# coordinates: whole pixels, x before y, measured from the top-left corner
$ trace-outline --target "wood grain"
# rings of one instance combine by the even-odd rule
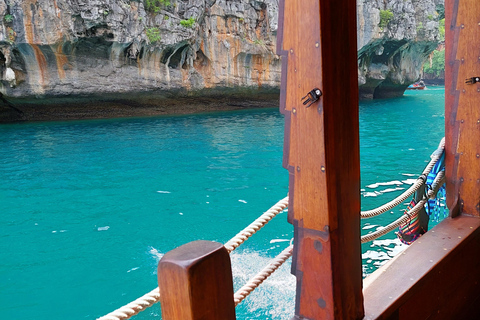
[[[472,77],[480,77],[480,2],[473,0],[445,0],[446,16],[446,92],[445,96],[446,102],[445,110],[446,136],[446,160],[447,204],[453,216],[463,213],[471,215],[480,216],[480,83],[466,85],[465,80]]]
[[[294,225],[295,243],[292,271],[297,277],[296,317],[312,319],[359,319],[363,316],[362,295],[360,237],[360,190],[357,61],[356,34],[356,0],[329,1],[309,0],[281,1],[280,6],[278,49],[283,61],[280,111],[285,114],[284,166],[290,172],[289,213],[288,220]],[[319,88],[323,94],[319,100],[307,109],[301,98],[314,88]]]
[[[158,280],[160,291],[160,298],[162,313],[162,320],[235,320],[235,309],[233,297],[233,284],[231,266],[229,254],[222,244],[208,241],[195,241],[179,247],[165,254],[160,261],[158,267]]]
[[[477,270],[480,266],[480,219],[473,217],[462,216],[454,219],[446,219],[411,245],[404,253],[395,258],[395,260],[379,269],[370,276],[373,280],[367,278],[364,291],[366,319],[476,319],[480,319],[480,309],[472,302],[478,300],[480,296],[480,273],[472,270]]]

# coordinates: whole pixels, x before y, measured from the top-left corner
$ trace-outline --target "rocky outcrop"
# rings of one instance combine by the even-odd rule
[[[268,3],[253,1],[224,1],[192,0],[167,2],[163,1],[154,2],[154,8],[146,8],[143,2],[123,0],[91,0],[69,1],[16,0],[7,2],[0,0],[0,16],[3,22],[3,30],[0,34],[3,81],[2,92],[9,97],[30,96],[52,96],[74,94],[110,93],[152,91],[193,90],[218,87],[275,87],[279,83],[280,64],[274,53],[275,36],[271,26],[276,19],[273,11],[267,11]]]
[[[116,95],[147,92],[161,96],[181,92],[185,93],[212,92],[217,94],[227,88],[232,92],[262,92],[278,89],[280,81],[281,63],[275,53],[278,9],[278,0],[0,0],[0,91],[6,97],[85,96],[111,94]],[[358,0],[359,85],[362,96],[371,98],[401,95],[406,86],[419,78],[422,63],[438,43],[436,0]],[[392,14],[386,23],[379,16],[387,11]]]
[[[422,66],[430,54],[437,46],[440,40],[438,30],[438,22],[442,17],[438,11],[443,11],[443,1],[435,0],[391,0],[387,1],[379,0],[357,0],[358,20],[357,24],[358,34],[359,82],[360,94],[362,98],[388,98],[402,95],[408,85],[418,80],[421,75]]]

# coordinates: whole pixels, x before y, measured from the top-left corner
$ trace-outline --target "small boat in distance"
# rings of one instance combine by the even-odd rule
[[[422,90],[426,88],[426,86],[424,82],[422,81],[418,81],[420,82],[417,82],[408,86],[407,89],[408,90]]]

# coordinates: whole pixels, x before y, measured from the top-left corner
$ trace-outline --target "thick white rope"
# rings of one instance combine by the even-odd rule
[[[237,248],[244,242],[264,226],[288,206],[288,196],[279,201],[267,211],[258,218],[224,245],[229,253],[230,253]],[[158,302],[160,299],[159,286],[150,292],[130,303],[104,316],[97,319],[98,320],[126,320]]]
[[[292,255],[293,249],[293,245],[291,245],[285,249],[275,258],[263,269],[234,294],[234,301],[236,306],[242,301],[262,283],[270,276]]]
[[[406,213],[396,220],[387,226],[383,227],[376,231],[361,237],[361,243],[365,243],[376,239],[388,233],[397,228],[402,224],[406,222],[414,216],[424,205],[428,200],[433,198],[437,195],[438,190],[445,181],[444,176],[444,171],[440,171],[434,180],[432,184],[432,189],[427,192],[427,197],[425,197],[421,200],[411,209]]]
[[[431,155],[431,161],[427,165],[419,178],[415,182],[412,186],[399,196],[391,201],[375,209],[361,212],[361,218],[369,218],[377,216],[392,209],[393,208],[402,203],[424,184],[427,176],[431,171],[437,162],[440,158],[445,147],[445,138],[442,138],[438,147]]]
[[[129,318],[150,307],[154,304],[160,300],[160,294],[158,286],[157,288],[139,298],[120,308],[108,314],[97,319],[98,320],[124,320]]]
[[[230,254],[233,251],[264,226],[277,215],[288,207],[288,195],[272,207],[253,222],[224,245]],[[104,316],[96,320],[126,320],[151,306],[160,300],[159,287],[130,303]],[[254,278],[251,280],[235,294],[235,301],[236,305],[240,302],[282,264],[290,257],[293,249],[293,245],[291,245],[280,254],[277,258],[284,259],[277,267],[275,260]],[[372,217],[378,215],[387,211],[401,203],[417,190],[424,182],[420,177],[407,191],[395,199],[377,209],[361,212],[362,218]],[[370,241],[379,237],[391,231],[410,218],[407,213],[405,215],[393,223],[375,232],[362,237],[362,243]],[[426,176],[431,170],[440,157],[444,148],[445,142],[443,137],[438,149],[432,155],[432,159],[425,169],[422,174]],[[380,234],[371,240],[366,240],[377,234]],[[240,298],[244,291],[247,294],[242,298]],[[268,272],[272,267],[272,271],[268,274]],[[264,279],[260,280],[264,275],[266,275]],[[417,205],[424,201],[422,199]],[[417,206],[411,209],[412,212]],[[290,251],[289,255],[286,251]]]
[[[279,201],[267,211],[263,214],[224,245],[228,251],[230,253],[238,247],[250,237],[254,234],[281,212],[288,207],[288,196],[283,199]]]

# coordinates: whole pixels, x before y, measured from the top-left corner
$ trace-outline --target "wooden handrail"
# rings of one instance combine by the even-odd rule
[[[193,241],[166,253],[159,262],[158,269],[158,280],[160,291],[160,298],[163,320],[199,320],[203,319],[214,320],[232,320],[236,319],[233,295],[233,284],[230,257],[227,250],[222,244],[208,241]]]

